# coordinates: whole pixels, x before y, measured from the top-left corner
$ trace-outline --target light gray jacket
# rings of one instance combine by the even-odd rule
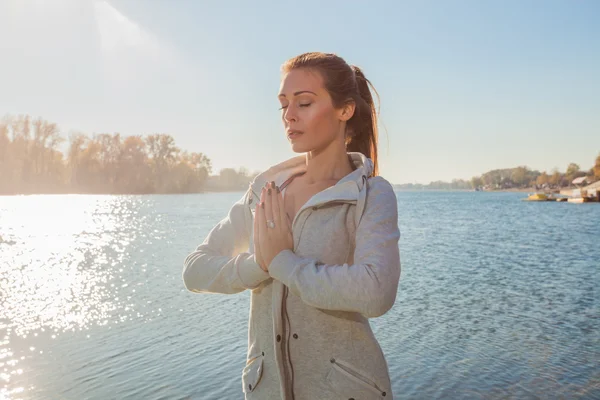
[[[379,317],[394,305],[400,276],[399,237],[396,196],[391,185],[381,177],[371,177],[372,161],[359,153],[348,153],[357,169],[332,186],[314,195],[297,213],[292,225],[294,249],[283,251],[274,258],[267,274],[256,263],[253,252],[253,211],[265,182],[273,181],[279,186],[289,177],[306,169],[305,156],[298,156],[269,169],[255,179],[247,192],[230,210],[228,216],[215,226],[201,245],[186,258],[183,273],[184,284],[188,290],[199,293],[235,293],[251,289],[247,361],[241,375],[245,399],[324,400],[392,399],[391,384],[386,360],[369,324],[368,318]]]

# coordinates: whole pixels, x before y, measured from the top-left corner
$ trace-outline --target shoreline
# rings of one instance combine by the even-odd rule
[[[425,191],[432,192],[477,192],[476,190],[472,189],[432,189],[428,188],[418,189],[410,189],[394,188],[395,191],[414,192],[427,192]],[[542,192],[542,190],[536,190],[533,188],[513,188],[509,189],[502,189],[482,190],[478,192],[485,192],[491,193],[489,192],[525,193],[529,193]]]
[[[162,193],[105,193],[83,192],[61,192],[19,193],[0,193],[0,197],[7,196],[22,196],[45,195],[104,195],[119,196],[117,195],[130,196],[159,195],[190,195],[216,193],[228,193],[243,192],[247,190],[247,188],[233,188],[235,189],[221,190],[206,190],[198,192],[194,192],[188,193],[184,192]],[[536,193],[540,192],[547,193],[560,194],[560,192],[555,189],[550,191],[544,190],[538,190],[531,188],[487,189],[489,190],[480,190],[480,192],[494,192],[517,193]],[[405,192],[478,192],[473,189],[435,189],[431,188],[413,189],[396,188],[393,184],[394,191]],[[570,188],[560,189],[562,190],[573,190]]]

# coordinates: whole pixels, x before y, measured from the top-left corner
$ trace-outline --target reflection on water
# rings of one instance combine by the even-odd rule
[[[99,326],[126,321],[139,314],[132,299],[136,289],[126,289],[130,285],[122,279],[124,263],[129,257],[128,246],[143,229],[149,215],[138,215],[138,209],[142,201],[140,197],[90,196],[69,195],[65,196],[28,196],[4,197],[0,203],[0,241],[2,274],[0,284],[2,316],[0,328],[3,334],[0,351],[0,379],[3,383],[2,395],[10,397],[25,391],[24,387],[12,387],[11,382],[19,375],[19,381],[29,383],[28,389],[34,388],[34,380],[28,378],[21,365],[36,354],[43,355],[45,350],[33,346],[23,349],[19,345],[27,346],[29,337],[44,337],[51,340],[66,332],[88,330],[92,325]]]
[[[249,293],[234,295],[197,295],[186,292],[180,279],[183,259],[224,215],[242,193],[227,193],[177,196],[32,196],[0,197],[0,399],[174,399],[242,399],[240,375],[245,361]],[[390,365],[394,394],[399,398],[481,399],[530,398],[600,398],[600,298],[598,289],[600,280],[600,207],[593,205],[549,204],[523,204],[516,194],[465,193],[398,193],[403,271],[396,305],[388,314],[371,322]]]
[[[2,215],[2,220],[9,231],[3,231],[3,239],[15,243],[7,249],[3,249],[3,256],[11,260],[11,274],[8,280],[3,282],[3,288],[7,295],[3,304],[7,317],[11,322],[9,329],[24,337],[34,330],[43,329],[62,331],[85,328],[89,323],[106,319],[118,300],[110,297],[107,284],[118,270],[117,266],[123,259],[123,250],[131,238],[114,239],[119,235],[119,217],[130,213],[125,202],[115,198],[57,197],[41,204],[35,197],[14,198],[15,203],[10,214]],[[105,247],[112,242],[120,246],[112,246],[111,251],[117,254],[115,258],[104,253]],[[95,268],[91,271],[88,264],[93,260]]]

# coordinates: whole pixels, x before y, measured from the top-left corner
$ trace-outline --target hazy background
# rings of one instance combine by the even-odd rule
[[[256,172],[293,156],[283,132],[277,97],[282,62],[306,51],[334,52],[362,67],[381,95],[381,173],[397,188],[402,274],[396,303],[391,311],[371,324],[389,362],[395,396],[416,399],[585,399],[600,398],[599,204],[525,203],[523,193],[490,192],[494,190],[564,189],[578,176],[600,179],[600,1],[334,1],[0,0],[0,194],[60,193],[0,197],[0,399],[242,399],[241,375],[246,358],[249,291],[233,296],[188,293],[181,279],[183,261],[238,200]],[[483,188],[487,191],[422,191],[427,189]]]
[[[244,167],[258,171],[293,155],[281,128],[277,98],[280,65],[288,58],[307,51],[335,52],[363,68],[380,93],[383,130],[381,140],[382,174],[394,184],[468,178],[492,169],[524,165],[550,173],[555,166],[563,172],[572,161],[588,171],[600,149],[600,50],[599,1],[379,1],[368,4],[350,1],[317,1],[291,2],[91,0],[1,0],[0,5],[0,114],[28,114],[55,122],[63,132],[114,133],[125,135],[170,134],[181,149],[204,154],[211,159],[213,170]]]

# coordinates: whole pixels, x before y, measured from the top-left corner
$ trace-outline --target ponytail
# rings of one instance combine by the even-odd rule
[[[346,132],[346,150],[349,152],[360,152],[373,161],[373,176],[378,176],[378,158],[377,147],[378,141],[377,112],[371,90],[376,93],[379,99],[378,93],[359,67],[355,66],[350,66],[353,70],[358,92],[354,99],[355,103],[355,110],[354,114],[347,123]]]

